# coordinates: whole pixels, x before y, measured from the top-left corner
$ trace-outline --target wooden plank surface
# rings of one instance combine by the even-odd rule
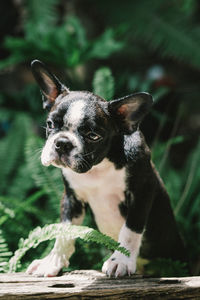
[[[123,300],[128,299],[200,299],[200,277],[170,278],[145,278],[135,275],[131,277],[126,277],[121,279],[109,278],[100,272],[92,270],[85,270],[83,271],[74,271],[63,275],[59,277],[45,278],[36,277],[22,273],[8,274],[0,274],[0,299],[8,300],[13,299],[17,300],[20,299],[26,300],[27,299],[81,299],[119,299]]]

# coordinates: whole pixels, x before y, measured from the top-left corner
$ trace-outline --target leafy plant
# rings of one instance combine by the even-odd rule
[[[10,56],[6,59],[0,62],[0,68],[4,68],[18,64],[35,58],[39,58],[47,63],[53,62],[58,65],[73,68],[91,59],[97,58],[100,59],[104,59],[123,48],[124,44],[123,42],[116,39],[116,31],[110,28],[106,30],[98,37],[94,40],[90,40],[87,38],[85,30],[79,19],[75,16],[71,15],[63,19],[62,23],[58,25],[59,14],[57,8],[60,1],[56,0],[45,0],[43,1],[35,0],[26,1],[25,11],[26,9],[26,16],[24,19],[24,37],[6,37],[4,44],[5,48],[9,50]],[[42,40],[42,43],[38,42]]]
[[[179,261],[174,261],[170,259],[159,258],[151,261],[145,265],[145,274],[156,277],[174,277],[172,276],[180,277],[189,276],[189,273],[187,264]]]
[[[0,216],[1,214],[0,221],[0,225],[3,225],[7,220],[11,218],[13,219],[15,215],[15,214],[14,210],[9,208],[9,207],[6,206],[5,202],[7,201],[7,197],[2,197],[1,195],[0,200]],[[9,200],[11,200],[10,198]]]
[[[30,171],[30,175],[34,181],[37,187],[39,188],[47,195],[50,202],[50,209],[53,213],[58,215],[59,211],[59,202],[62,196],[63,190],[63,186],[61,178],[60,170],[54,167],[46,167],[42,166],[40,159],[40,155],[44,142],[41,138],[33,135],[27,139],[26,146],[26,157],[27,165]]]
[[[38,223],[41,227],[58,219],[60,198],[63,189],[59,172],[56,168],[43,168],[39,156],[43,142],[40,137],[44,135],[38,125],[44,123],[44,117],[41,107],[39,91],[27,72],[26,64],[33,58],[40,59],[56,68],[72,88],[90,90],[92,74],[96,70],[93,82],[93,91],[108,100],[138,91],[146,91],[152,93],[155,104],[150,115],[143,122],[145,136],[153,149],[153,160],[161,174],[169,193],[179,226],[188,248],[189,255],[197,266],[199,261],[200,230],[199,209],[199,142],[178,168],[172,165],[171,157],[176,145],[184,145],[186,139],[194,140],[199,128],[198,116],[199,104],[199,57],[200,35],[198,15],[199,7],[197,0],[185,0],[166,2],[155,0],[134,1],[128,0],[126,4],[112,0],[108,1],[97,1],[85,0],[83,7],[78,0],[71,3],[73,14],[68,10],[67,1],[53,0],[23,0],[18,5],[19,17],[16,24],[15,36],[5,36],[3,53],[8,56],[0,61],[0,68],[6,72],[1,74],[2,80],[0,98],[1,109],[0,114],[0,163],[1,167],[0,178],[0,224],[9,249],[16,249],[19,238],[28,234]],[[105,249],[80,241],[71,264],[72,268],[86,267],[89,260],[91,269],[102,259],[97,258],[97,253],[102,252],[103,258]],[[22,264],[22,270],[28,262],[43,253],[42,243],[30,256],[26,256]],[[158,260],[151,268],[159,269],[159,264],[164,269],[168,262],[164,263]],[[152,70],[160,69],[159,76],[152,76]],[[179,113],[177,102],[181,102],[182,112]],[[87,215],[87,225],[93,226]],[[86,7],[90,7],[92,14],[88,14]],[[83,252],[88,259],[81,260]],[[8,70],[13,77],[9,81]],[[99,18],[100,22],[95,21]]]
[[[200,157],[200,141],[198,141],[196,147],[188,157],[183,168],[179,170],[175,170],[171,165],[169,159],[169,147],[183,142],[183,137],[179,137],[173,138],[167,142],[167,146],[165,143],[157,143],[154,149],[153,154],[154,161],[158,169],[161,163],[162,164],[161,175],[165,183],[165,185],[170,196],[171,202],[178,225],[181,232],[184,238],[189,255],[190,259],[192,260],[199,255],[200,247],[200,221],[199,208],[200,202],[199,187],[200,173],[199,169]],[[163,157],[165,157],[165,160],[163,164]],[[167,151],[167,155],[165,154]]]
[[[10,271],[15,273],[18,264],[23,255],[31,248],[36,248],[40,243],[45,241],[54,239],[59,236],[64,236],[66,240],[69,240],[79,238],[83,239],[85,241],[90,242],[90,241],[102,244],[111,250],[117,250],[124,254],[128,256],[130,255],[129,251],[119,245],[119,243],[115,241],[111,238],[91,228],[84,226],[71,225],[57,224],[52,224],[44,227],[45,228],[38,227],[30,233],[28,239],[21,239],[19,243],[19,248],[11,259],[10,262]]]
[[[198,1],[194,0],[194,1],[181,0],[180,2],[174,1],[170,2],[165,2],[157,0],[147,1],[149,0],[137,1],[128,0],[126,4],[127,10],[125,7],[124,2],[119,2],[116,6],[114,0],[108,2],[104,0],[103,3],[96,3],[101,13],[105,13],[105,17],[110,24],[123,23],[126,28],[125,38],[128,42],[129,47],[126,48],[125,55],[132,55],[137,61],[137,58],[147,57],[147,52],[155,53],[161,58],[170,58],[175,61],[184,62],[195,68],[200,67],[200,56],[199,52],[200,42],[200,34],[199,25],[195,18],[195,14],[197,10]]]
[[[9,134],[0,141],[0,146],[1,150],[0,157],[1,170],[0,177],[0,185],[1,193],[4,194],[6,189],[7,192],[7,185],[8,179],[9,177],[10,181],[15,180],[12,175],[14,171],[20,167],[20,163],[23,159],[23,153],[24,141],[25,141],[29,131],[30,125],[30,119],[26,116],[23,114],[18,114],[15,119],[9,131]]]
[[[9,251],[8,246],[3,236],[3,233],[1,229],[0,232],[0,273],[3,272],[9,271],[8,270],[8,263],[9,259],[12,255],[12,253],[13,252]]]
[[[107,67],[102,67],[95,72],[93,80],[93,92],[103,98],[107,100],[109,100],[113,98],[114,94],[114,79],[112,75],[111,70]]]

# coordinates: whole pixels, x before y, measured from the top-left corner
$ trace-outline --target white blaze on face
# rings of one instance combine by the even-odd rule
[[[59,159],[59,157],[54,147],[55,140],[61,135],[64,136],[70,140],[74,146],[74,150],[70,152],[69,159],[73,160],[73,155],[82,151],[82,145],[77,135],[73,130],[76,129],[83,119],[84,117],[84,109],[86,104],[84,100],[78,100],[71,104],[63,121],[66,126],[69,125],[71,126],[67,129],[69,130],[59,132],[54,135],[49,137],[47,140],[42,152],[41,159],[41,161],[44,166],[48,166],[52,164],[56,166],[55,161]],[[73,166],[73,162],[72,160],[72,164]]]
[[[84,113],[86,104],[84,100],[78,100],[80,101],[75,101],[75,102],[71,104],[68,110],[66,117],[64,119],[64,123],[69,124],[73,127],[71,128],[77,128],[77,127],[81,122],[84,117]]]
[[[59,137],[59,134],[57,134],[52,137],[48,138],[46,142],[44,147],[43,148],[41,156],[41,161],[44,166],[48,166],[57,158],[56,153],[54,150],[54,143],[55,139]]]

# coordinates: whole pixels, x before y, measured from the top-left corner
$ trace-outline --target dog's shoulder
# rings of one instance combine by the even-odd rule
[[[141,163],[149,161],[150,163],[151,157],[151,152],[145,140],[144,136],[140,130],[138,130],[133,133],[129,135],[119,136],[115,137],[113,140],[108,156],[109,160],[113,162],[114,163],[116,168],[124,168],[122,167],[128,168],[132,166],[136,163],[140,161]]]
[[[149,160],[151,155],[150,149],[149,148],[145,140],[144,136],[140,130],[138,130],[133,133],[133,134],[124,136],[124,151],[126,159],[126,162],[127,160],[128,164],[133,163],[138,160],[143,160],[141,159]]]

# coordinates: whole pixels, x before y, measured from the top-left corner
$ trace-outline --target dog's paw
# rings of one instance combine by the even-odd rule
[[[64,259],[60,256],[55,253],[50,253],[49,255],[42,259],[34,260],[29,266],[26,272],[28,274],[45,277],[52,277],[58,275],[58,274],[63,267],[68,267],[69,263],[69,261]]]
[[[117,277],[121,277],[126,275],[130,275],[129,276],[135,273],[136,269],[136,258],[133,254],[129,257],[128,257],[121,253],[117,251],[115,251],[109,259],[103,264],[102,271],[103,272],[110,277],[113,276]]]

